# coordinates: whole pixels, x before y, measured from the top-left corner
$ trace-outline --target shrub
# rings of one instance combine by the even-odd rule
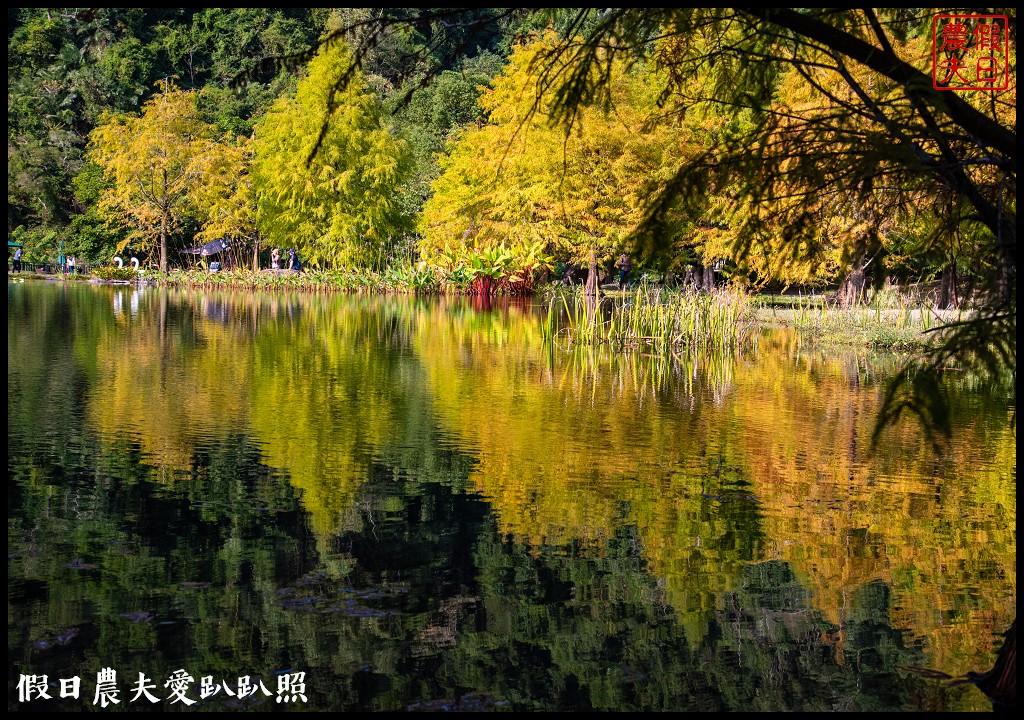
[[[91,269],[91,275],[105,281],[133,281],[138,279],[139,275],[137,271],[131,267],[102,266]]]

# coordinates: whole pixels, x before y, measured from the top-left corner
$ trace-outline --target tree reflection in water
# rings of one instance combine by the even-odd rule
[[[26,283],[9,292],[9,681],[14,688],[21,674],[81,675],[87,692],[102,667],[116,668],[124,684],[142,672],[155,681],[183,667],[195,677],[262,677],[271,689],[283,671],[306,671],[308,709],[727,710],[952,710],[985,708],[985,697],[972,684],[954,685],[900,669],[923,666],[956,678],[995,659],[991,640],[1015,613],[1015,443],[1004,400],[971,388],[958,405],[958,441],[939,459],[912,425],[895,428],[875,456],[866,450],[885,377],[896,364],[883,356],[814,354],[782,337],[765,337],[750,356],[660,358],[574,353],[544,345],[539,318],[529,307],[391,298],[145,292],[136,315],[114,313],[117,289],[35,287]],[[18,703],[14,694],[8,709],[82,709],[83,699]]]

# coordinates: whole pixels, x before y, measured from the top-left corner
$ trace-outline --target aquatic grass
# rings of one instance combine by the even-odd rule
[[[891,292],[879,295],[871,304],[844,308],[838,302],[822,297],[797,297],[788,309],[758,309],[755,314],[759,321],[767,324],[793,327],[803,340],[823,344],[859,344],[896,349],[925,349],[933,343],[932,330],[959,317],[961,312],[940,310],[927,303],[918,303],[911,295]]]
[[[110,282],[134,282],[139,280],[139,272],[132,267],[118,267],[111,265],[106,266],[97,266],[91,270],[90,275],[99,279]]]
[[[563,365],[563,386],[572,388],[576,397],[585,397],[594,393],[598,379],[610,373],[628,376],[633,386],[654,393],[669,392],[688,402],[700,395],[710,394],[718,400],[732,388],[734,371],[737,362],[755,347],[713,350],[705,350],[683,346],[671,349],[667,352],[654,352],[648,347],[623,351],[606,343],[576,343],[560,349],[559,355],[567,360]],[[547,346],[553,351],[558,347],[552,343]],[[556,365],[552,357],[552,369]]]
[[[664,353],[683,347],[698,349],[726,349],[738,347],[749,340],[752,335],[752,303],[748,294],[735,290],[723,290],[712,293],[673,290],[641,284],[633,294],[620,299],[602,302],[584,294],[582,288],[553,292],[550,299],[545,334],[549,338],[561,337],[571,344],[608,344],[616,350],[643,349]],[[560,304],[564,310],[564,326],[555,330],[555,307]]]
[[[527,248],[528,252],[521,258],[503,250],[473,253],[467,261],[450,266],[424,261],[414,263],[408,258],[400,258],[378,270],[369,268],[350,268],[326,270],[307,268],[301,272],[239,269],[212,272],[196,267],[151,273],[149,279],[157,284],[203,288],[233,287],[239,289],[285,289],[347,291],[387,294],[391,293],[497,295],[518,296],[532,294],[535,276],[550,265],[547,257]]]

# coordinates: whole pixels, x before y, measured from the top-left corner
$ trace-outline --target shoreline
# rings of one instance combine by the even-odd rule
[[[766,292],[748,294],[749,305],[744,322],[762,329],[791,328],[804,340],[822,346],[860,346],[898,351],[924,351],[935,344],[936,328],[964,318],[969,312],[962,310],[938,310],[928,305],[903,303],[888,307],[868,304],[844,309],[828,303],[825,295],[787,295]],[[8,282],[68,282],[98,285],[192,288],[199,290],[222,290],[330,292],[431,297],[456,296],[483,301],[482,297],[462,292],[438,290],[424,292],[387,278],[385,274],[330,271],[326,272],[264,269],[257,273],[246,271],[215,272],[173,271],[164,275],[145,274],[137,279],[105,278],[82,274],[71,276],[34,272],[8,273]],[[530,298],[539,304],[548,304],[556,295],[577,292],[580,286],[548,284],[537,287],[531,295],[492,295],[489,301]],[[620,291],[615,283],[602,287],[602,299],[614,301],[637,296],[638,287]],[[657,286],[658,290],[683,295],[680,289]]]

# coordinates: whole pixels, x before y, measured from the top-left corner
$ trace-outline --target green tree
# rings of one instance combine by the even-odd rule
[[[500,70],[504,60],[495,54],[487,54],[466,61],[459,71],[447,70],[440,73],[434,82],[413,95],[407,105],[399,107],[403,95],[400,90],[389,96],[386,105],[396,106],[394,113],[396,122],[403,130],[403,135],[409,143],[414,159],[414,169],[405,189],[407,207],[411,214],[418,214],[431,193],[430,186],[440,173],[439,162],[447,144],[464,127],[483,121],[483,112],[478,102],[481,92]]]
[[[198,90],[201,115],[230,135],[251,135],[254,117],[261,115],[277,96],[295,85],[294,71],[260,62],[266,55],[295,53],[309,46],[321,32],[329,11],[312,9],[162,8],[18,8],[9,12],[8,82],[8,229],[24,226],[19,232],[28,252],[42,260],[56,251],[54,238],[68,249],[86,228],[91,240],[74,251],[95,260],[110,253],[98,249],[112,241],[113,236],[101,237],[93,217],[95,206],[84,204],[72,181],[82,169],[87,139],[104,114],[135,113],[152,94],[157,80],[173,79],[185,89]],[[236,76],[245,69],[260,69],[258,81],[229,87]]]
[[[380,266],[385,262],[389,246],[408,229],[408,218],[404,215],[396,192],[409,170],[408,146],[384,125],[380,102],[353,66],[347,47],[339,41],[325,45],[311,62],[293,97],[281,97],[255,128],[253,179],[261,226],[272,244],[296,247],[313,265],[339,265]],[[342,92],[334,90],[340,78],[351,72],[351,79]]]
[[[80,60],[73,50],[62,52],[61,23],[54,19],[33,17],[11,34],[9,41],[8,138],[8,207],[9,229],[23,223],[49,230],[65,223],[75,202],[70,190],[70,177],[81,167],[82,157],[81,129],[75,110],[77,94],[74,79]]]

